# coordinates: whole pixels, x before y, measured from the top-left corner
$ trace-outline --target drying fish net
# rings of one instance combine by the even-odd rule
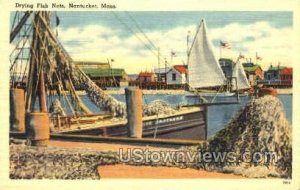
[[[210,164],[224,171],[237,173],[249,177],[265,177],[269,176],[286,177],[291,177],[292,169],[292,146],[291,142],[292,138],[291,129],[285,115],[283,106],[279,99],[272,96],[266,96],[250,101],[230,122],[209,141],[208,145],[198,147],[198,150],[203,151],[216,152],[230,152],[234,153],[236,160],[232,162],[226,159],[224,162],[218,162],[212,163]]]
[[[143,106],[143,114],[144,116],[159,115],[166,114],[166,115],[170,114],[174,114],[175,113],[175,109],[171,108],[168,104],[167,102],[160,100],[156,100],[148,104]]]
[[[126,112],[126,105],[122,102],[118,101],[114,98],[106,93],[92,81],[78,68],[76,68],[77,70],[74,75],[73,73],[73,79],[76,85],[77,86],[85,90],[86,91],[89,98],[93,103],[99,107],[103,108],[112,113],[114,116],[119,117],[126,117],[127,113]],[[170,114],[175,113],[175,110],[166,102],[160,100],[156,100],[147,105],[143,105],[143,114],[144,116],[148,116],[162,114]]]
[[[68,148],[42,147],[36,147],[17,145],[12,144],[10,147],[10,178],[13,179],[99,179],[100,177],[97,171],[97,167],[100,165],[114,164],[118,163],[117,153],[111,152],[103,152],[86,149],[72,148],[73,149]]]

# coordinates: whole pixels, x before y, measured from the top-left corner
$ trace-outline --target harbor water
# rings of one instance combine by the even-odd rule
[[[240,109],[253,97],[249,96],[241,96],[240,99],[239,104],[219,105],[214,105],[208,106],[208,137],[212,137],[215,134],[226,125],[234,115]],[[161,100],[166,102],[174,107],[185,105],[191,105],[195,104],[199,102],[199,97],[188,97],[184,95],[164,95],[162,94],[154,95],[144,95],[143,100],[144,104],[148,104],[156,100]],[[292,126],[292,100],[293,96],[290,94],[285,94],[283,95],[278,95],[278,97],[283,104],[285,111],[286,115],[290,125]],[[89,108],[92,112],[98,113],[103,111],[90,101],[90,99],[85,95],[81,96],[81,98],[83,101]],[[66,109],[66,113],[70,115],[71,111],[65,100],[61,99],[60,101]],[[121,94],[114,94],[113,97],[120,101],[125,102],[125,96]],[[233,101],[236,100],[232,97],[226,97],[218,98],[214,101]],[[54,99],[58,97],[56,97],[50,97]]]

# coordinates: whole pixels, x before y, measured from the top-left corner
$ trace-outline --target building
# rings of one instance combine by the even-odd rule
[[[138,76],[137,81],[139,81],[141,83],[146,83],[155,82],[155,78],[156,78],[155,74],[153,72],[149,72],[145,71],[146,72],[140,72]]]
[[[264,77],[264,72],[260,66],[260,65],[249,62],[250,63],[244,63],[242,64],[244,68],[244,70],[245,72],[250,85],[253,86],[257,84],[257,81],[259,81],[263,79]]]
[[[156,76],[156,80],[161,82],[166,83],[167,79],[166,80],[167,76],[167,72],[171,69],[168,67],[164,67],[166,68],[158,68],[154,69],[154,72]]]
[[[128,78],[126,73],[124,69],[116,68],[111,68],[110,64],[107,62],[96,62],[78,61],[73,62],[88,76],[99,86],[104,89],[108,87],[117,87],[124,86],[122,83],[127,82]]]
[[[220,60],[219,58],[219,63],[224,74],[226,78],[230,78],[232,77],[233,67],[233,61],[230,59],[221,58]]]
[[[280,74],[281,84],[285,86],[290,87],[293,85],[293,68],[289,67],[285,67],[287,68],[284,68],[280,70]]]
[[[82,68],[83,72],[90,77],[90,79],[94,81],[97,85],[103,88],[110,87],[120,87],[120,83],[126,82],[128,79],[127,75],[124,69],[116,68],[105,69],[89,68]]]
[[[266,72],[265,70],[265,79],[271,81],[276,81],[280,80],[280,71],[286,67],[278,66],[280,65],[276,66],[272,66],[271,64],[269,68]]]
[[[186,85],[187,81],[187,78],[188,70],[186,65],[174,65],[167,73],[167,85],[177,85],[182,86]]]
[[[264,85],[266,86],[278,88],[285,88],[292,87],[293,81],[293,69],[289,67],[279,66],[272,66],[272,64],[266,72],[265,70],[264,79],[265,80],[261,80],[259,83]]]
[[[128,74],[128,80],[129,82],[133,82],[137,81],[139,75],[137,74]]]
[[[94,62],[80,61],[76,61],[74,62],[79,68],[84,69],[82,68],[89,69],[109,69],[111,68],[109,63],[107,62]]]

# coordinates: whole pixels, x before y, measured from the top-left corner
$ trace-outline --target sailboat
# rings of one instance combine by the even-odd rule
[[[221,67],[214,54],[212,44],[209,38],[206,23],[204,19],[202,19],[195,36],[189,51],[188,52],[188,71],[189,69],[188,80],[189,92],[186,93],[186,96],[215,96],[232,96],[236,94],[233,90],[243,89],[250,88],[248,81],[241,65],[238,63],[235,65],[232,78],[236,78],[237,85],[234,85],[231,81],[231,84],[235,86],[230,90],[224,90],[224,87],[230,85],[230,82],[227,81]]]
[[[232,81],[232,90],[246,90],[251,88],[251,87],[248,80],[246,76],[246,74],[242,65],[238,58],[237,64],[236,62],[233,68],[232,78],[236,78],[236,80],[237,82]]]

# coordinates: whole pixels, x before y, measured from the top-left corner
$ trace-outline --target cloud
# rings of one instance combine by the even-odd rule
[[[222,28],[216,28],[211,30],[212,39],[216,41],[221,39],[225,41],[229,41],[232,47],[232,51],[227,53],[229,57],[234,55],[234,54],[238,55],[240,51],[244,54],[249,58],[255,59],[256,51],[262,58],[263,56],[263,60],[261,63],[264,68],[268,67],[270,63],[276,63],[280,62],[284,65],[292,65],[292,60],[291,56],[289,56],[293,47],[292,39],[293,33],[292,27],[277,28],[273,27],[267,22],[257,22],[251,24],[245,25],[234,23],[226,26]]]
[[[90,25],[86,26],[69,28],[59,28],[59,39],[73,58],[75,60],[100,61],[104,62],[112,57],[115,61],[113,66],[125,68],[128,73],[137,73],[143,70],[151,70],[158,66],[157,49],[148,50],[145,46],[144,43],[151,47],[149,43],[141,33],[134,34],[127,36],[121,35],[122,31],[112,29],[108,27],[97,25]],[[263,67],[266,68],[270,62],[276,63],[280,61],[284,65],[291,64],[292,59],[289,55],[292,45],[292,27],[278,28],[273,27],[267,22],[258,22],[250,24],[245,24],[233,23],[221,28],[209,28],[210,39],[215,43],[215,55],[219,59],[219,51],[218,42],[221,40],[232,42],[232,50],[222,50],[222,56],[236,59],[240,51],[253,60],[256,52],[263,57]],[[161,62],[162,67],[165,58],[170,64],[171,60],[170,55],[171,50],[176,52],[177,56],[173,59],[173,64],[181,64],[186,61],[187,41],[187,31],[192,31],[190,41],[192,41],[197,24],[188,26],[181,26],[162,31],[157,30],[146,33],[147,37],[152,41],[155,46],[160,48]]]

